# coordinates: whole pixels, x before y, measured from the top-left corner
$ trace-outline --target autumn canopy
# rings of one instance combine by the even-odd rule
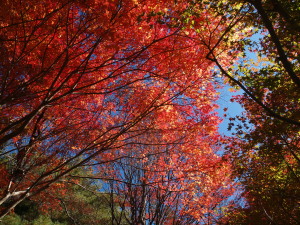
[[[299,108],[299,89],[292,84],[297,82],[296,70],[285,67],[284,55],[289,47],[283,46],[280,61],[266,62],[266,69],[257,68],[243,58],[243,54],[249,46],[254,47],[250,42],[253,32],[269,32],[258,18],[256,22],[251,17],[259,7],[272,7],[266,3],[216,1],[209,2],[178,0],[150,0],[44,0],[5,0],[0,3],[0,193],[0,215],[4,222],[21,216],[20,223],[35,220],[34,215],[28,216],[28,210],[36,206],[40,223],[49,220],[56,224],[216,224],[246,220],[244,214],[245,204],[256,201],[267,186],[261,191],[255,191],[265,179],[271,182],[271,177],[245,179],[244,169],[249,166],[255,178],[265,170],[271,176],[279,170],[293,172],[296,178],[291,178],[293,185],[297,184],[299,165],[299,141],[292,139],[291,134],[296,132],[298,136],[299,118],[294,118]],[[245,128],[238,124],[236,136],[228,137],[219,134],[218,129],[221,119],[216,112],[219,93],[223,83],[244,89],[247,95],[235,97],[247,110],[239,122],[253,130],[245,136]],[[283,134],[287,143],[294,146],[275,154],[277,158],[268,162],[264,158],[271,154],[269,150],[261,154],[259,148],[270,148],[270,144],[283,144]],[[277,50],[271,52],[264,46],[261,57],[277,58]],[[282,132],[262,135],[270,126],[276,129],[278,124],[284,127]],[[287,91],[284,101],[292,101],[285,104],[279,100],[278,92]],[[296,63],[296,50],[285,59]],[[280,20],[272,14],[266,14],[269,20]],[[273,44],[274,40],[267,35],[265,43]],[[267,77],[276,75],[280,81],[274,81]],[[242,61],[245,65],[242,70],[236,65]],[[285,79],[293,86],[286,89]],[[292,217],[297,217],[298,212],[291,210]],[[285,175],[281,174],[278,178],[282,183]],[[288,166],[282,165],[282,157]],[[282,34],[275,34],[279,40]],[[297,35],[290,34],[289,39]],[[256,30],[248,28],[257,26]],[[264,85],[263,90],[258,84]]]

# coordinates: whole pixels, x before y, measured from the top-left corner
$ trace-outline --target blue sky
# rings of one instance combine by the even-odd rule
[[[244,110],[241,106],[241,105],[235,102],[231,102],[230,100],[234,95],[238,95],[243,93],[242,91],[232,92],[229,91],[230,86],[225,86],[224,88],[219,90],[220,94],[219,100],[217,102],[220,108],[216,111],[220,114],[219,115],[223,120],[219,127],[219,132],[224,135],[231,136],[231,131],[230,133],[227,129],[230,117],[234,117],[238,115],[241,115]],[[225,112],[224,112],[223,108],[225,108],[229,109]],[[224,117],[224,115],[225,114],[228,116]]]

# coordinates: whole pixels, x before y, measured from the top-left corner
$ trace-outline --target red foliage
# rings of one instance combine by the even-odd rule
[[[189,193],[183,203],[189,205],[187,212],[199,219],[208,210],[198,210],[198,204],[211,207],[232,192],[227,189],[229,180],[230,166],[214,153],[218,150],[215,144],[220,138],[217,133],[218,117],[212,113],[217,95],[211,80],[212,63],[205,58],[209,51],[204,43],[209,43],[213,46],[219,37],[211,33],[212,27],[216,33],[225,28],[220,25],[219,18],[211,15],[204,8],[198,16],[188,13],[190,6],[187,1],[142,1],[131,0],[117,1],[63,1],[50,0],[46,1],[2,1],[0,17],[0,55],[2,55],[0,71],[1,105],[0,142],[5,154],[14,157],[12,161],[5,162],[11,169],[9,193],[25,192],[17,196],[15,203],[29,196],[50,197],[42,193],[46,190],[58,191],[62,182],[66,182],[68,173],[80,166],[114,160],[139,149],[128,150],[137,137],[156,134],[156,138],[152,145],[181,145],[170,152],[168,161],[163,157],[157,159],[156,166],[152,169],[174,170],[174,178],[181,180],[180,186],[196,191],[198,187],[203,186],[200,192],[205,193],[203,198],[194,201]],[[184,185],[185,174],[192,178]],[[188,15],[192,25],[185,19]],[[149,149],[141,154],[149,154]]]

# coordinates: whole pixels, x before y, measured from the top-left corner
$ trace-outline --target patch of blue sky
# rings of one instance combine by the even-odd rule
[[[240,104],[236,102],[232,102],[231,99],[234,95],[239,95],[243,94],[243,91],[239,90],[236,92],[230,92],[229,90],[231,87],[227,85],[225,87],[219,90],[220,92],[220,96],[218,100],[217,101],[218,106],[219,104],[219,109],[218,107],[217,112],[222,119],[222,121],[220,125],[219,126],[219,131],[222,135],[231,136],[232,136],[232,133],[228,131],[228,125],[230,122],[229,118],[239,116],[241,116],[244,110],[244,109]],[[228,109],[225,112],[224,109]]]

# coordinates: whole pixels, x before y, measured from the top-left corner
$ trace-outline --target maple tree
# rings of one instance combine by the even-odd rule
[[[218,51],[212,48],[209,57],[219,68],[230,84],[243,90],[246,94],[234,97],[233,101],[239,102],[245,109],[244,115],[231,119],[230,129],[236,125],[235,138],[229,138],[228,152],[231,156],[236,175],[243,185],[245,190],[243,196],[248,205],[245,209],[232,209],[230,224],[294,224],[299,223],[299,108],[299,10],[299,1],[263,0],[248,0],[244,1],[214,1],[215,10],[219,12],[230,12],[228,18],[233,26],[229,26],[221,39],[235,42],[236,49],[241,49],[239,64],[235,64],[230,68],[223,66],[217,55]],[[234,30],[244,35],[239,38],[235,38]],[[250,33],[245,36],[245,31]]]
[[[109,168],[108,163],[131,154],[144,155],[151,153],[150,149],[139,146],[177,146],[169,149],[168,158],[158,157],[156,164],[164,171],[162,175],[151,175],[149,179],[154,182],[166,175],[166,171],[178,171],[173,173],[174,178],[183,179],[179,185],[191,190],[186,198],[186,213],[197,220],[208,215],[216,213],[214,208],[233,193],[230,184],[230,167],[227,161],[216,154],[219,149],[216,143],[221,139],[216,130],[220,119],[213,113],[217,96],[211,74],[214,65],[206,56],[210,53],[206,45],[213,46],[219,39],[219,32],[226,28],[221,16],[210,14],[208,9],[192,1],[138,1],[134,0],[112,1],[81,0],[49,1],[1,1],[0,27],[1,61],[0,73],[1,105],[0,131],[1,161],[1,218],[26,198],[44,202],[43,209],[61,207],[55,200],[57,195],[65,195],[71,184],[78,182],[79,177],[71,173],[80,167],[88,167],[96,173],[102,173]],[[152,136],[153,140],[139,139],[139,143],[134,142],[141,136]],[[192,199],[198,194],[198,198]]]

